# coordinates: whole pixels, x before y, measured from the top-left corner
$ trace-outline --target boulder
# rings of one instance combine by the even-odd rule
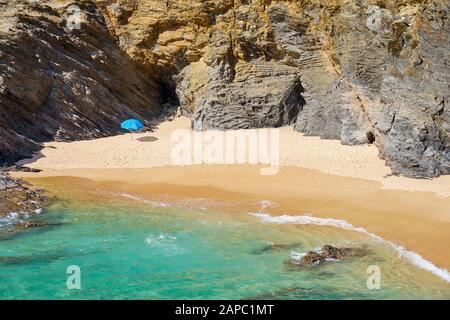
[[[298,258],[288,260],[284,263],[288,266],[295,266],[312,267],[317,265],[325,261],[336,261],[348,259],[356,257],[363,257],[374,252],[367,247],[335,247],[328,245],[322,247],[320,251],[310,251],[305,254],[299,255]]]

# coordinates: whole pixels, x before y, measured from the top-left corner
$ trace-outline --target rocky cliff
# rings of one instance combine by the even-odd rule
[[[251,0],[128,0],[64,1],[50,0],[26,5],[24,1],[9,1],[3,4],[0,43],[0,130],[2,159],[12,158],[4,152],[23,156],[45,139],[60,138],[73,139],[117,132],[117,121],[122,115],[135,113],[148,119],[167,101],[180,104],[185,113],[190,115],[195,130],[273,127],[289,125],[306,134],[341,140],[345,144],[375,143],[395,174],[424,177],[450,173],[450,112],[447,106],[449,94],[449,3],[444,0],[336,0],[332,1],[306,0],[289,1]],[[79,5],[82,15],[81,30],[66,30],[67,10],[70,4]]]
[[[150,119],[159,111],[159,107],[163,100],[156,81],[142,69],[131,61],[118,45],[115,38],[110,35],[101,14],[92,3],[77,3],[81,8],[81,21],[82,29],[69,30],[67,22],[69,2],[49,1],[45,3],[37,1],[0,1],[0,163],[11,162],[30,155],[34,151],[38,150],[41,142],[52,139],[64,140],[69,139],[83,139],[102,136],[106,134],[118,133],[120,120],[129,117],[140,117]]]

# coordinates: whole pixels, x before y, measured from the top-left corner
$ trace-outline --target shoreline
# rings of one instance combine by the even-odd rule
[[[32,158],[19,161],[17,165],[24,165],[31,168],[47,171],[57,169],[141,169],[176,166],[170,154],[174,145],[172,134],[177,130],[183,130],[187,133],[193,134],[189,119],[185,117],[180,117],[170,121],[160,122],[153,131],[138,133],[126,134],[91,140],[67,142],[49,142],[44,144],[44,148]],[[450,197],[450,175],[429,179],[416,179],[399,176],[391,176],[391,171],[378,156],[378,148],[374,145],[358,145],[354,146],[342,145],[338,140],[324,140],[317,137],[306,136],[290,127],[277,128],[279,136],[279,166],[302,168],[319,171],[326,174],[343,177],[362,179],[378,183],[382,189],[411,191],[430,192],[443,197]],[[239,137],[245,136],[246,130],[227,131],[232,132]],[[255,129],[259,133],[263,129]]]
[[[51,192],[55,185],[72,181],[90,188],[98,188],[144,198],[165,195],[202,199],[228,200],[249,199],[256,201],[270,201],[278,206],[268,208],[266,213],[276,216],[310,216],[322,219],[336,219],[344,221],[405,249],[418,254],[438,267],[450,271],[450,237],[450,175],[432,179],[415,179],[390,175],[390,170],[378,156],[378,150],[375,145],[346,146],[337,141],[305,136],[288,127],[278,129],[280,165],[278,174],[265,176],[260,174],[261,164],[204,165],[174,166],[171,156],[173,130],[181,129],[192,135],[189,118],[181,117],[174,120],[160,123],[154,131],[122,135],[86,141],[64,142],[49,142],[41,152],[33,158],[18,163],[42,171],[38,173],[17,172],[13,174]],[[258,209],[238,207],[241,212],[251,212]],[[246,130],[235,130],[236,135],[245,134]],[[231,210],[227,207],[218,209]]]
[[[199,200],[200,203],[206,199],[219,200],[252,200],[254,204],[265,200],[277,205],[267,207],[265,213],[275,216],[309,216],[321,219],[335,219],[347,222],[356,228],[362,228],[368,232],[413,252],[443,269],[450,270],[450,253],[447,249],[450,245],[448,234],[450,227],[450,199],[429,193],[381,189],[377,183],[359,179],[335,176],[308,169],[283,167],[276,176],[260,176],[258,166],[248,165],[212,166],[170,167],[143,169],[80,169],[48,170],[37,173],[17,173],[20,177],[33,184],[46,189],[51,193],[58,190],[58,185],[62,188],[70,182],[87,189],[104,190],[121,194],[125,193],[144,199],[152,199],[159,196],[185,197]],[[234,208],[237,212],[244,213],[258,212],[256,206]],[[217,208],[225,211],[230,208]]]

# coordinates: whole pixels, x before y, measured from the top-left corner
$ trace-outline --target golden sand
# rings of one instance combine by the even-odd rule
[[[450,199],[429,193],[381,189],[378,183],[365,180],[335,176],[312,170],[293,167],[283,167],[276,176],[261,176],[257,166],[241,165],[232,166],[207,166],[173,167],[142,169],[78,169],[48,170],[37,174],[21,173],[31,183],[48,188],[57,188],[58,183],[68,184],[70,177],[84,178],[88,181],[77,180],[77,183],[85,183],[85,187],[130,194],[150,199],[155,196],[168,194],[174,196],[222,200],[269,200],[277,205],[266,210],[271,215],[311,215],[316,217],[341,219],[347,221],[357,227],[363,227],[368,231],[418,253],[438,266],[450,270]],[[258,208],[237,208],[244,212]]]
[[[164,122],[156,126],[153,132],[127,134],[87,141],[63,142],[50,142],[45,144],[45,148],[31,160],[21,161],[31,167],[45,170],[86,168],[95,169],[119,168],[128,169],[174,166],[171,156],[172,134],[177,129],[183,129],[190,130],[190,122],[188,118],[181,117],[169,122]],[[402,177],[388,176],[391,171],[378,156],[378,150],[375,145],[346,146],[335,140],[325,140],[315,137],[307,137],[295,131],[290,127],[279,128],[279,147],[280,165],[311,169],[338,176],[355,178],[378,182],[381,188],[433,192],[442,196],[450,196],[450,176],[444,176],[434,179],[413,179]],[[237,130],[236,135],[245,135],[245,130]]]
[[[309,215],[320,217],[341,219],[418,253],[438,266],[450,270],[450,176],[444,176],[436,179],[422,180],[388,176],[390,170],[379,157],[376,146],[345,146],[336,141],[303,136],[290,128],[280,128],[280,171],[274,176],[261,176],[259,165],[202,165],[174,167],[171,158],[171,135],[175,129],[190,129],[189,119],[180,118],[176,120],[159,124],[153,132],[129,134],[88,141],[47,143],[42,152],[29,162],[28,166],[44,170],[39,173],[16,173],[37,185],[43,185],[50,191],[62,183],[84,183],[86,188],[98,188],[148,197],[165,194],[175,196],[224,200],[228,201],[237,199],[270,200],[278,205],[268,209],[268,214]],[[240,208],[242,212],[256,208]]]

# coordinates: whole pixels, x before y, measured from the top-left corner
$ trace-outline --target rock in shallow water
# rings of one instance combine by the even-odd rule
[[[16,228],[14,229],[19,229],[21,230],[33,228],[46,226],[49,225],[41,221],[28,221],[26,222],[19,223],[14,226]]]
[[[351,248],[341,247],[342,248],[335,247],[328,245],[324,245],[320,251],[310,251],[305,254],[300,255],[298,259],[290,259],[284,263],[288,266],[295,266],[312,267],[317,265],[325,261],[343,260],[355,257],[363,257],[373,253],[373,251],[366,247],[355,248]]]
[[[41,191],[31,189],[26,186],[24,181],[10,177],[8,173],[0,170],[0,217],[9,213],[14,212],[18,214],[33,213],[40,209],[47,200]]]

